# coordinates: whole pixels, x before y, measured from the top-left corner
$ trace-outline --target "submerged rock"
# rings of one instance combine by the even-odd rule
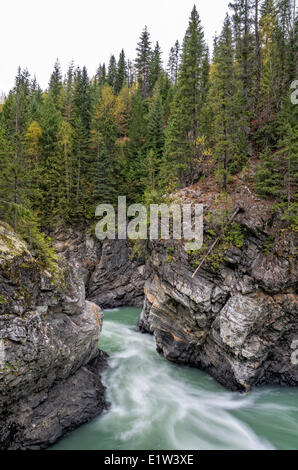
[[[106,355],[97,349],[103,320],[103,314],[97,305],[85,300],[85,284],[72,267],[66,270],[58,267],[55,272],[49,272],[40,266],[29,250],[26,244],[5,224],[0,224],[0,449],[34,449],[47,447],[68,431],[98,415],[106,406],[104,388],[100,379],[100,373],[106,363]]]

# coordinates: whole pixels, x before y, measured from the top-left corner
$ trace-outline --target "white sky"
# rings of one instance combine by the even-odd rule
[[[1,46],[0,63],[0,91],[7,93],[12,86],[18,66],[27,67],[32,75],[36,74],[37,79],[42,88],[46,88],[55,60],[59,58],[64,73],[73,58],[76,65],[86,65],[91,76],[95,73],[99,62],[109,61],[110,54],[115,53],[117,60],[122,46],[128,58],[134,59],[136,45],[143,27],[147,24],[153,42],[158,40],[164,53],[163,58],[167,64],[169,49],[177,39],[182,42],[192,7],[195,2],[199,12],[209,46],[212,47],[212,42],[215,32],[219,33],[228,7],[229,0],[77,0],[1,0],[0,5],[0,42]]]

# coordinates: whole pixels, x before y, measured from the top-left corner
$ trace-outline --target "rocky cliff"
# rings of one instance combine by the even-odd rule
[[[256,198],[248,188],[242,185],[233,194],[230,204],[231,213],[237,208],[241,209],[233,224],[234,233],[225,236],[224,243],[220,242],[196,276],[192,278],[194,271],[202,254],[188,255],[178,242],[170,244],[159,241],[150,244],[151,262],[151,275],[145,286],[146,297],[139,323],[140,331],[154,333],[158,351],[164,355],[168,360],[197,367],[206,371],[228,388],[234,390],[248,390],[254,386],[263,384],[298,385],[298,362],[295,358],[298,341],[297,276],[297,266],[294,255],[294,237],[272,213],[270,204]],[[209,190],[203,194],[198,185],[193,191],[184,191],[179,196],[181,201],[204,203],[205,214],[205,241],[210,247],[224,209],[215,203],[220,200],[220,195]]]
[[[30,252],[26,244],[5,224],[0,224],[0,449],[38,449],[46,447],[53,443],[66,432],[91,419],[101,412],[106,406],[104,388],[100,379],[100,373],[106,363],[106,355],[98,349],[103,316],[98,306],[85,300],[85,287],[82,280],[71,267],[65,271],[58,267],[55,273],[42,268]]]
[[[222,201],[214,182],[200,184],[182,191],[174,197],[179,202],[196,202],[204,205],[204,218],[205,246],[201,252],[189,255],[178,242],[149,242],[147,248],[147,254],[134,258],[127,242],[119,240],[99,242],[84,228],[58,230],[52,234],[56,250],[67,259],[75,264],[86,284],[87,298],[107,308],[129,305],[143,307],[139,322],[140,331],[154,334],[158,350],[169,360],[203,369],[228,388],[234,390],[248,390],[254,386],[264,384],[297,385],[298,373],[296,356],[298,340],[297,285],[297,266],[294,235],[272,211],[272,204],[256,197],[250,187],[244,181],[238,181],[228,201]],[[228,213],[233,214],[236,208],[240,209],[235,219],[195,277],[192,276],[203,255],[219,232],[222,220]]]
[[[145,264],[145,260],[143,256],[134,256],[132,251],[128,244],[125,240],[105,240],[101,242],[91,235],[89,230],[84,227],[78,227],[74,228],[68,227],[69,228],[58,229],[51,235],[55,249],[62,257],[75,265],[85,283],[86,289],[86,295],[89,300],[98,304],[103,308],[112,308],[122,306],[131,306],[142,307],[144,299],[144,286],[145,280],[148,275]]]

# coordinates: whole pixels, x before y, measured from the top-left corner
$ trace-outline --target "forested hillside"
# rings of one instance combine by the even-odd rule
[[[134,60],[127,59],[123,48],[118,58],[112,55],[108,64],[101,63],[95,75],[88,75],[87,69],[70,65],[64,78],[57,59],[47,90],[43,90],[27,70],[18,70],[14,86],[0,107],[0,217],[11,225],[33,244],[48,244],[39,231],[64,224],[93,219],[95,208],[99,203],[117,203],[117,195],[127,195],[128,201],[148,204],[159,201],[163,194],[196,182],[214,174],[216,183],[222,190],[229,192],[233,176],[241,172],[249,177],[256,192],[262,197],[272,200],[274,209],[294,230],[297,217],[296,187],[298,144],[298,106],[291,102],[291,83],[298,78],[297,57],[298,28],[294,0],[234,0],[226,17],[220,35],[214,38],[212,57],[204,40],[204,32],[197,9],[193,8],[183,43],[174,42],[168,61],[162,62],[162,52],[158,42],[154,44],[147,28],[141,33]],[[96,54],[96,44],[91,46]]]

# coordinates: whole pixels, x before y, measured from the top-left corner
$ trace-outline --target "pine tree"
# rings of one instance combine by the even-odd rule
[[[152,53],[152,55],[150,64],[149,79],[149,88],[150,92],[152,92],[155,86],[155,85],[159,78],[162,71],[162,66],[161,51],[158,41]]]
[[[208,100],[213,120],[212,128],[214,151],[218,164],[218,176],[224,190],[227,189],[228,180],[230,172],[239,170],[245,158],[247,149],[246,132],[245,132],[247,124],[243,101],[244,99],[243,88],[243,82],[241,78],[241,72],[234,60],[234,53],[231,24],[229,16],[227,14],[224,24],[223,29],[218,41],[211,71],[211,79]]]
[[[291,222],[296,218],[297,225],[297,193],[298,171],[298,142],[297,138],[298,134],[298,108],[287,99],[282,110],[275,121],[279,138],[276,151],[272,151],[272,148],[267,148],[265,152],[261,157],[261,160],[258,166],[255,177],[257,191],[263,197],[274,197],[278,202],[278,206],[284,218],[288,218]],[[293,212],[294,217],[290,216]]]
[[[259,19],[259,0],[254,0],[254,24],[255,46],[255,54],[256,58],[255,67],[255,80],[253,92],[254,96],[253,115],[255,116],[258,109],[260,93],[261,73],[261,47],[260,42]]]
[[[96,136],[96,142],[98,143],[101,137],[101,145],[105,147],[106,151],[112,156],[118,132],[117,117],[117,100],[110,85],[105,85],[102,89],[97,101],[94,107],[91,128],[91,134]]]
[[[73,183],[72,178],[72,132],[72,128],[68,121],[63,120],[60,127],[58,134],[58,146],[61,156],[63,156],[64,167],[63,172],[65,181],[64,184],[66,196],[67,206],[65,211],[67,216],[70,210],[71,198],[71,191]]]
[[[14,153],[13,145],[7,135],[3,126],[0,126],[0,215],[1,219],[9,223],[13,223],[13,217],[15,208],[13,203],[14,197],[14,161],[13,157]]]
[[[154,94],[152,100],[149,110],[148,121],[148,148],[153,151],[156,159],[160,161],[163,152],[164,142],[163,117],[163,110],[161,97],[158,89],[156,89]]]
[[[62,113],[64,117],[67,121],[69,123],[71,123],[73,119],[74,99],[74,65],[72,61],[67,71],[66,77],[64,81],[63,87],[62,106]]]
[[[253,98],[252,92],[253,88],[254,58],[253,36],[251,31],[252,23],[252,0],[237,0],[228,6],[234,10],[233,20],[234,26],[234,34],[236,53],[236,58],[239,62],[241,70],[242,87],[244,96],[244,104],[246,112],[248,113],[252,112]]]
[[[178,39],[170,50],[169,60],[168,62],[167,71],[171,81],[172,85],[174,86],[177,84],[179,68],[179,67],[180,45]]]
[[[135,63],[137,74],[138,82],[140,87],[141,93],[143,98],[147,98],[149,94],[150,88],[150,84],[149,80],[150,76],[150,67],[152,55],[150,36],[148,30],[146,25],[141,35],[140,40],[137,47],[137,57]]]
[[[65,199],[65,185],[63,185],[64,164],[60,154],[58,141],[59,132],[62,121],[62,117],[61,112],[57,109],[53,94],[49,93],[45,100],[41,110],[41,119],[40,123],[42,131],[40,142],[42,147],[40,168],[41,176],[41,188],[40,209],[43,215],[42,221],[47,224],[51,221],[56,221],[63,218],[63,202]]]
[[[1,114],[4,131],[9,147],[12,151],[10,161],[8,162],[9,166],[10,178],[12,189],[9,193],[11,198],[10,202],[13,207],[13,226],[16,231],[18,223],[18,208],[26,202],[27,194],[27,188],[25,183],[26,177],[26,167],[24,161],[24,140],[29,118],[30,102],[30,76],[27,70],[22,71],[19,67],[15,81],[15,85],[4,105]]]
[[[261,93],[263,101],[263,106],[266,107],[266,112],[267,116],[277,109],[276,104],[278,100],[279,76],[280,65],[279,56],[277,48],[277,14],[273,0],[265,0],[262,6],[260,23],[261,27],[261,50],[262,66],[261,89]]]
[[[276,9],[278,24],[276,34],[277,47],[278,49],[280,66],[279,75],[279,80],[280,88],[279,92],[281,103],[288,90],[291,81],[295,78],[295,74],[293,70],[293,56],[295,56],[293,45],[295,47],[293,40],[295,33],[294,29],[295,25],[295,12],[294,14],[295,3],[291,0],[277,0]],[[298,46],[296,42],[296,52]]]
[[[37,82],[36,77],[34,77],[30,84],[30,99],[29,108],[28,115],[29,113],[28,119],[30,122],[33,121],[38,121],[39,119],[39,113],[42,102],[42,92],[41,88]]]
[[[259,194],[270,199],[276,212],[293,230],[297,227],[297,163],[298,107],[290,102],[290,83],[297,78],[298,21],[295,10],[296,0],[232,0],[232,22],[227,16],[220,36],[214,40],[213,59],[211,65],[197,9],[193,8],[183,43],[181,56],[178,40],[171,49],[166,73],[163,69],[159,42],[152,51],[149,31],[145,28],[138,43],[135,63],[127,60],[122,48],[117,64],[112,54],[107,72],[105,63],[100,65],[95,76],[90,81],[86,67],[75,69],[72,62],[63,81],[59,61],[55,63],[47,91],[42,91],[35,78],[31,79],[28,71],[19,69],[14,86],[7,97],[0,97],[0,216],[13,225],[28,240],[39,257],[51,261],[46,241],[39,234],[39,224],[52,228],[55,224],[93,218],[96,204],[103,202],[115,202],[116,191],[126,194],[129,202],[158,202],[162,194],[174,190],[177,185],[191,184],[203,176],[215,173],[222,188],[228,191],[230,178],[247,163],[251,174],[255,172],[255,187]],[[250,155],[256,157],[247,162]]]
[[[114,55],[113,54],[110,58],[108,69],[107,81],[110,87],[113,88],[115,87],[117,75],[117,65],[116,60]]]
[[[54,65],[54,69],[51,75],[49,83],[49,92],[52,94],[54,103],[59,107],[61,106],[61,98],[62,82],[62,78],[61,67],[58,59],[57,59]]]
[[[86,69],[84,66],[82,70],[77,69],[74,81],[74,100],[73,123],[73,153],[75,157],[74,166],[75,182],[75,205],[78,216],[84,211],[85,198],[86,194],[85,190],[87,183],[87,170],[89,158],[90,131],[91,123],[91,98],[90,83]]]
[[[128,139],[128,143],[125,154],[126,156],[126,169],[125,176],[127,196],[128,200],[132,201],[141,200],[144,187],[142,180],[144,173],[143,163],[146,155],[148,139],[147,132],[146,110],[142,98],[140,89],[137,89],[133,96],[131,106],[131,117],[129,122]]]
[[[115,178],[113,174],[113,165],[109,154],[106,148],[102,144],[101,136],[99,135],[98,141],[96,134],[93,134],[92,143],[94,153],[94,157],[89,169],[90,180],[92,184],[92,208],[90,212],[90,216],[94,216],[96,206],[99,204],[114,204],[116,201],[116,193],[114,185]]]
[[[115,82],[114,89],[115,94],[119,94],[122,88],[126,83],[127,75],[127,67],[126,63],[124,50],[122,48],[122,50],[119,57]]]
[[[176,93],[173,102],[170,121],[166,132],[165,153],[165,160],[163,166],[163,173],[165,178],[167,174],[171,177],[178,176],[180,184],[184,184],[186,180],[187,175],[193,174],[192,167],[192,163],[195,157],[195,143],[199,133],[200,121],[200,112],[204,103],[203,98],[206,85],[203,80],[203,65],[206,54],[206,48],[203,31],[198,13],[194,5],[191,15],[188,28],[184,40],[182,57]]]
[[[137,155],[138,151],[145,151],[147,139],[147,124],[145,118],[145,107],[142,99],[140,90],[138,89],[135,93],[132,100],[132,108],[131,117],[129,125],[129,146],[131,155],[133,156]]]
[[[101,63],[98,68],[96,76],[97,82],[99,86],[100,87],[107,83],[107,79],[106,66],[104,62],[101,66]]]

